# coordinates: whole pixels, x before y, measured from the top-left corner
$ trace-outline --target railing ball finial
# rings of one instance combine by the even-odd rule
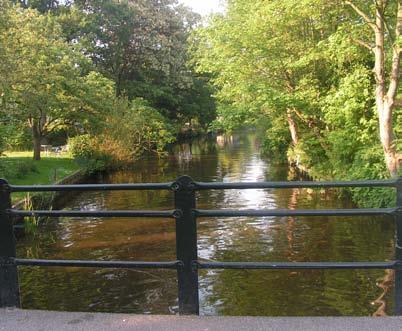
[[[172,185],[172,189],[176,192],[180,190],[188,191],[192,191],[196,189],[198,187],[197,186],[193,179],[189,176],[180,176]]]

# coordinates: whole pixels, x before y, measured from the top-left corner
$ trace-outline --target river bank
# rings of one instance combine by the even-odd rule
[[[19,185],[40,185],[53,184],[57,185],[70,184],[78,184],[90,181],[106,172],[112,172],[121,169],[129,169],[135,167],[135,163],[143,157],[155,157],[155,154],[150,153],[134,160],[129,164],[120,164],[116,167],[113,162],[97,169],[86,168],[85,164],[89,162],[80,162],[74,159],[71,154],[67,153],[59,154],[47,154],[39,161],[32,161],[32,152],[6,152],[2,160],[3,173],[0,177],[4,177],[10,184]],[[74,194],[70,192],[65,193],[55,192],[30,194],[21,192],[12,194],[12,200],[13,208],[29,210],[34,209],[38,210],[42,209],[63,208],[64,206]],[[167,149],[171,151],[177,145],[193,141],[195,139],[208,136],[199,130],[187,130],[178,135],[177,142]],[[38,225],[38,220],[31,220],[31,223]],[[23,220],[18,220],[19,224]]]
[[[49,184],[56,183],[76,173],[81,170],[81,167],[77,164],[72,156],[66,153],[60,154],[44,155],[40,161],[32,161],[32,152],[6,152],[4,156],[2,157],[0,167],[0,177],[5,178],[10,184],[19,185]],[[14,193],[12,196],[12,201],[14,204],[26,197],[26,193]]]

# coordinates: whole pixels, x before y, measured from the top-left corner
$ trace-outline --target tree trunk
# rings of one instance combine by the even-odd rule
[[[388,91],[386,91],[385,76],[385,45],[384,41],[385,31],[384,13],[385,3],[381,0],[376,10],[375,37],[376,47],[374,51],[375,55],[375,65],[374,70],[376,82],[376,103],[379,119],[380,140],[384,151],[385,162],[390,175],[395,178],[398,175],[400,164],[399,165],[400,156],[397,151],[394,141],[393,126],[393,111],[395,107],[395,103],[398,90],[400,66],[400,49],[398,45],[394,45]],[[398,3],[398,8],[396,30],[396,40],[398,40],[400,35],[402,24],[402,8],[400,3]]]
[[[399,159],[400,157],[396,150],[394,142],[392,122],[392,117],[393,105],[386,101],[381,103],[377,102],[377,106],[379,115],[379,124],[380,138],[384,152],[385,161],[387,168],[389,172],[392,177],[396,177],[398,175],[399,167]]]
[[[32,127],[32,132],[33,144],[34,154],[33,159],[37,161],[39,161],[41,158],[41,138],[42,138],[38,125],[35,123]]]
[[[289,109],[287,112],[287,119],[292,140],[293,145],[295,146],[297,145],[299,141],[298,130],[297,125],[293,118],[291,109],[290,111]]]

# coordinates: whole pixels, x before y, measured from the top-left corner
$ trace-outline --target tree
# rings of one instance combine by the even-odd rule
[[[306,130],[318,134],[323,126],[318,101],[319,94],[329,88],[328,79],[329,72],[317,51],[319,42],[324,40],[336,30],[336,6],[328,1],[317,0],[257,1],[234,0],[228,1],[227,16],[214,16],[208,26],[197,30],[194,37],[194,60],[199,71],[211,74],[218,89],[217,98],[242,113],[247,108],[251,118],[258,118],[261,113],[270,117],[273,121],[278,117],[287,122],[289,136],[295,148],[301,142],[301,131]]]
[[[273,155],[279,155],[317,179],[340,180],[377,178],[386,178],[397,174],[399,166],[401,143],[395,136],[402,134],[402,112],[397,109],[402,103],[398,94],[400,69],[402,14],[400,1],[328,0],[259,0],[255,1],[229,0],[226,14],[212,17],[208,25],[200,27],[193,35],[193,60],[198,71],[210,75],[217,91],[219,122],[231,129],[237,124],[248,122],[257,125],[264,140],[262,146]],[[384,192],[354,192],[356,200],[367,205],[386,206],[392,197]]]
[[[15,58],[9,56],[6,46],[10,44],[10,36],[6,32],[12,20],[11,13],[11,6],[9,0],[0,0],[0,137],[0,156],[6,146],[6,138],[10,130],[9,128],[14,127],[9,123],[13,121],[9,113],[7,113],[6,108],[7,102],[10,96],[10,91],[12,84],[16,81],[17,77],[16,73],[17,67],[17,62]]]
[[[378,0],[371,3],[355,1],[344,1],[344,3],[354,10],[364,23],[370,28],[372,36],[372,40],[357,40],[359,44],[367,48],[374,56],[374,72],[376,84],[375,96],[379,122],[379,130],[381,143],[384,151],[385,160],[388,170],[392,176],[396,176],[399,170],[402,157],[398,150],[394,135],[394,118],[393,113],[396,107],[402,106],[402,100],[398,98],[398,89],[401,72],[400,70],[402,46],[401,34],[402,32],[402,1],[396,1]],[[387,58],[391,58],[390,62]]]
[[[116,96],[123,96],[133,99],[140,97],[145,99],[163,115],[181,124],[185,123],[191,112],[198,122],[208,122],[214,113],[214,101],[209,95],[199,99],[199,87],[202,95],[211,90],[205,77],[199,77],[188,65],[188,35],[199,20],[199,16],[187,8],[178,4],[177,0],[144,0],[136,1],[126,0],[122,1],[112,0],[103,1],[95,0],[60,1],[48,0],[36,0],[34,1],[19,1],[24,8],[33,8],[50,13],[61,27],[65,40],[92,60],[93,70],[98,71],[116,83]],[[203,106],[196,103],[202,100]]]
[[[92,59],[97,69],[116,83],[116,94],[127,96],[130,100],[139,97],[146,99],[166,117],[176,120],[184,117],[179,110],[184,109],[183,101],[198,82],[193,72],[187,65],[187,41],[190,31],[198,21],[199,17],[188,9],[178,4],[176,0],[166,0],[114,1],[85,0],[74,3],[80,12],[86,13],[84,20],[83,29],[76,31],[76,36],[70,38],[78,40],[85,44],[85,52]]]
[[[25,10],[15,7],[10,10],[10,23],[6,29],[2,31],[3,50],[6,58],[16,62],[17,66],[13,81],[8,83],[8,88],[1,98],[4,105],[3,110],[31,128],[35,160],[40,160],[41,144],[43,139],[50,133],[67,126],[84,126],[96,121],[97,115],[110,109],[114,91],[113,83],[98,73],[92,72],[86,73],[85,69],[87,60],[78,52],[61,38],[61,28],[50,15],[41,15],[36,11],[29,9]]]
[[[1,107],[4,108],[4,103],[6,99],[8,90],[12,84],[16,79],[17,59],[10,56],[7,51],[7,46],[11,44],[10,35],[8,32],[9,24],[10,26],[12,20],[11,13],[11,7],[9,1],[5,0],[0,0],[0,85],[1,97],[0,101],[2,102]]]

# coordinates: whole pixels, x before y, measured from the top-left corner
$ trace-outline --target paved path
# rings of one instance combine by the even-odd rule
[[[82,331],[185,331],[269,331],[281,330],[292,331],[296,330],[355,331],[402,330],[402,318],[394,317],[380,318],[326,317],[312,318],[307,317],[299,318],[295,317],[281,318],[247,317],[194,317],[135,315],[91,313],[78,313],[56,312],[9,309],[0,309],[0,331],[7,331]]]

